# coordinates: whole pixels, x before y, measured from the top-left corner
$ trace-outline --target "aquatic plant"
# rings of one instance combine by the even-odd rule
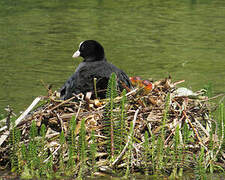
[[[15,128],[15,118],[12,118],[10,123],[12,128],[10,134],[10,142],[9,140],[11,147],[10,155],[11,167],[11,171],[14,172],[17,170],[20,171],[21,167],[21,166],[20,162],[18,162],[19,160],[18,155],[20,147],[19,146],[21,136],[20,132],[16,126]]]
[[[80,164],[81,162],[80,169],[78,174],[78,178],[82,178],[83,174],[83,171],[86,166],[86,150],[87,148],[85,136],[86,136],[85,123],[85,119],[82,119],[81,123],[81,127],[79,137],[79,146]]]
[[[106,99],[87,99],[82,95],[77,95],[78,101],[72,101],[75,97],[65,101],[59,100],[57,96],[52,93],[48,93],[49,96],[43,98],[44,103],[30,115],[25,118],[23,122],[17,126],[11,125],[9,142],[11,146],[6,146],[7,143],[3,143],[4,151],[0,151],[1,157],[6,158],[5,154],[10,153],[11,170],[24,177],[49,178],[64,176],[80,178],[88,176],[94,176],[99,173],[129,177],[137,171],[142,172],[147,175],[166,175],[172,178],[178,178],[183,176],[187,170],[193,170],[197,178],[204,178],[208,172],[212,173],[225,171],[223,164],[224,160],[225,140],[224,141],[225,129],[225,125],[224,104],[220,103],[217,105],[210,101],[207,96],[198,96],[192,97],[184,96],[178,96],[173,93],[176,89],[174,83],[169,79],[154,82],[154,88],[150,91],[146,92],[143,87],[118,93],[116,83],[116,75],[112,74],[108,86]]]
[[[97,147],[96,143],[95,134],[93,130],[91,133],[91,137],[90,152],[90,156],[92,170],[91,168],[92,171],[92,174],[96,172],[97,171],[96,158]]]
[[[107,136],[111,135],[110,136],[110,145],[107,146],[110,146],[111,159],[112,158],[114,157],[115,145],[114,140],[115,142],[115,133],[115,119],[117,114],[114,111],[115,107],[116,109],[116,104],[114,100],[117,96],[117,89],[116,78],[116,74],[114,73],[113,72],[109,80],[108,84],[106,98],[107,96],[108,101],[105,112],[105,118],[104,122],[105,124],[104,129],[106,133]]]
[[[70,169],[73,169],[75,165],[77,153],[77,149],[76,136],[76,132],[75,134],[76,128],[76,118],[75,116],[71,116],[73,117],[71,118],[69,123],[70,123],[69,127],[68,138],[69,147],[69,151],[68,155],[69,155],[68,165]]]

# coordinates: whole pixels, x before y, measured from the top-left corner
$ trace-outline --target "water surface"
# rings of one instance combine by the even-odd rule
[[[182,85],[196,91],[212,81],[215,95],[225,91],[225,0],[172,0],[168,1],[160,0],[125,0],[121,1],[109,0],[78,0],[74,1],[64,0],[51,0],[47,1],[39,0],[0,0],[0,7],[0,113],[8,103],[18,112],[25,109],[36,96],[47,94],[42,82],[53,85],[53,89],[58,90],[72,73],[81,61],[81,59],[75,60],[71,57],[81,41],[88,39],[94,39],[100,42],[104,46],[107,59],[114,64],[125,71],[130,76],[140,76],[144,78],[160,79],[171,75],[174,80],[187,80]]]

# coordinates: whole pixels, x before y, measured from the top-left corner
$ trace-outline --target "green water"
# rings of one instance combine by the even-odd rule
[[[0,0],[0,7],[0,113],[8,103],[18,112],[24,110],[36,96],[45,95],[46,91],[40,80],[42,80],[47,84],[52,84],[55,90],[59,89],[81,61],[81,59],[76,61],[71,57],[81,41],[88,39],[94,39],[100,42],[104,46],[108,60],[125,71],[130,76],[139,76],[146,78],[160,79],[171,75],[174,80],[187,80],[183,85],[196,91],[212,81],[215,95],[225,91],[225,0],[219,0],[106,0],[35,0]]]

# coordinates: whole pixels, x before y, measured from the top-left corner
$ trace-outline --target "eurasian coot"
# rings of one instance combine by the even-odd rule
[[[108,81],[112,73],[115,72],[117,76],[117,84],[120,91],[126,87],[131,88],[132,86],[130,81],[127,75],[121,70],[112,64],[107,62],[105,57],[104,48],[97,41],[93,40],[87,40],[80,43],[79,48],[71,57],[76,58],[80,56],[84,59],[79,65],[76,70],[74,74],[68,79],[60,90],[60,95],[61,99],[65,100],[71,98],[75,94],[83,93],[85,96],[87,92],[94,92],[94,78],[96,78],[96,82],[98,97],[103,98],[105,97]]]

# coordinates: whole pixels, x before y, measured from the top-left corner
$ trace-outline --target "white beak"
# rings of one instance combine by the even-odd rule
[[[73,56],[71,57],[76,58],[80,56],[80,51],[78,49],[73,55]]]

